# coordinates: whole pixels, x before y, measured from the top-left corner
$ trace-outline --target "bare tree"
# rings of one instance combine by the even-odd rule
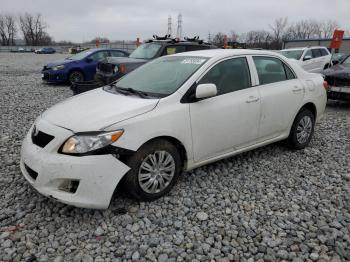
[[[286,17],[284,18],[280,18],[276,19],[272,25],[270,25],[273,35],[274,48],[278,49],[281,48],[284,35],[285,35],[288,23],[288,19]]]
[[[218,34],[215,34],[212,41],[213,43],[214,44],[219,47],[223,47],[224,46],[224,42],[225,34],[220,32],[216,33]]]
[[[17,31],[17,28],[15,18],[13,15],[9,14],[0,14],[0,30],[1,44],[4,45],[8,46],[11,45],[15,45],[15,39]]]
[[[273,40],[272,36],[271,36],[270,32],[263,30],[259,30],[255,31],[248,31],[245,37],[246,43],[248,48],[258,48],[271,49],[271,44]]]
[[[42,17],[41,14],[31,15],[33,14],[26,13],[25,14],[20,16],[19,20],[20,24],[20,28],[23,35],[23,37],[27,45],[31,45],[35,46],[40,45],[45,45],[50,43],[51,42],[51,38],[47,33],[45,30],[47,27],[46,23],[44,22]]]
[[[229,36],[228,35],[228,40],[232,42],[237,42],[239,37],[239,35],[233,30],[231,30]]]
[[[324,21],[321,25],[322,35],[322,37],[327,38],[331,38],[335,29],[339,28],[339,24],[334,20],[326,20],[328,21]]]

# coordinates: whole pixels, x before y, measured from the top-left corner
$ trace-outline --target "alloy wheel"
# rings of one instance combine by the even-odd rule
[[[150,154],[145,157],[140,166],[138,174],[138,181],[140,186],[145,193],[153,194],[161,192],[167,188],[171,182],[174,177],[175,173],[175,161],[172,155],[166,151],[156,151]]]

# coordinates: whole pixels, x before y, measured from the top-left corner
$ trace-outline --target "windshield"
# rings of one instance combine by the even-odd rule
[[[140,46],[135,50],[131,53],[129,57],[139,59],[150,59],[154,58],[154,57],[160,49],[161,48],[161,44],[155,43],[145,43]]]
[[[130,88],[153,96],[164,97],[173,93],[193,74],[207,61],[207,58],[202,57],[180,56],[166,56],[157,59],[140,67],[136,70],[126,75],[115,84],[117,88],[130,89]]]
[[[286,57],[292,59],[294,59],[299,60],[301,57],[303,53],[303,50],[285,50],[281,51],[281,54]]]
[[[66,59],[73,60],[79,60],[83,59],[89,55],[94,51],[90,50],[86,50],[84,51],[83,51],[79,53],[69,57]]]
[[[343,60],[342,64],[346,66],[350,66],[350,56],[347,57],[347,58]]]

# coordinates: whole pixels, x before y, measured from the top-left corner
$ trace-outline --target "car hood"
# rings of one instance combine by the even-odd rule
[[[46,66],[49,68],[51,68],[55,66],[67,64],[72,63],[76,63],[78,62],[74,60],[64,59],[60,59],[62,60],[57,60],[53,62],[47,64]]]
[[[110,93],[100,88],[70,98],[52,107],[43,113],[42,118],[47,121],[51,122],[53,124],[73,131],[74,132],[81,132],[102,130],[107,127],[118,122],[125,120],[150,111],[154,109],[160,99],[144,99],[137,96],[129,95],[124,95],[116,93]]]
[[[324,75],[329,76],[339,76],[346,77],[350,79],[350,68],[349,66],[345,66],[342,64],[338,64],[334,66],[325,70],[324,71]]]
[[[126,57],[121,58],[119,57],[107,57],[106,59],[101,62],[106,63],[108,63],[116,65],[123,64],[143,64],[149,61],[150,60],[142,59],[138,59]]]

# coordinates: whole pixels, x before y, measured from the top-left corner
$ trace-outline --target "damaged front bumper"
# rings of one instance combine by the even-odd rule
[[[33,142],[32,136],[33,126],[29,131],[22,144],[20,167],[23,174],[26,179],[37,191],[46,196],[51,197],[61,202],[78,207],[100,209],[107,209],[113,194],[118,184],[124,175],[128,172],[130,168],[118,159],[110,154],[106,154],[79,156],[66,155],[58,153],[58,149],[67,138],[73,135],[71,131],[54,125],[44,120],[41,120],[36,123],[36,130],[38,130],[43,134],[48,134],[54,138],[45,145],[43,143]]]

